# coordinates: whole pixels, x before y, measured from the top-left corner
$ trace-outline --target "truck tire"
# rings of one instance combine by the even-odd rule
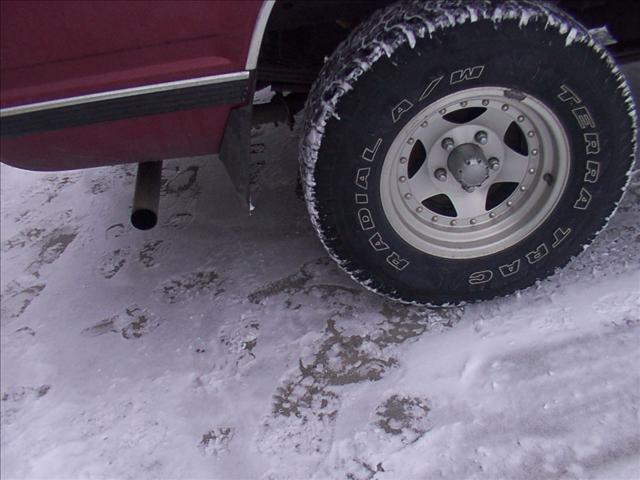
[[[304,193],[312,222],[330,256],[357,281],[369,289],[402,302],[430,305],[449,305],[488,299],[520,290],[551,274],[581,252],[605,226],[626,187],[635,153],[636,114],[629,87],[608,52],[591,37],[586,29],[566,14],[549,5],[531,2],[439,1],[402,1],[378,12],[351,33],[326,62],[307,100],[300,156]]]

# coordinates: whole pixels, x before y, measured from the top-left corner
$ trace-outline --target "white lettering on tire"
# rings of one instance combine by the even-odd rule
[[[519,272],[522,264],[521,258],[517,258],[512,262],[499,266],[498,270],[504,278],[511,276]],[[529,253],[525,256],[529,264],[534,264],[547,256],[550,252],[545,243],[542,243],[537,249]],[[493,279],[493,273],[490,269],[485,271],[472,273],[468,279],[469,283],[473,285],[485,283]],[[568,226],[567,228],[557,228],[553,234],[553,242],[550,248],[555,249],[567,238],[572,231]]]
[[[554,241],[552,244],[552,248],[557,248],[571,232],[571,228],[564,229],[564,230],[561,228],[557,228],[554,232],[553,237],[554,235]]]
[[[368,204],[368,196],[367,194],[357,193],[355,195],[355,203],[358,204]]]
[[[582,210],[586,210],[591,202],[592,196],[586,188],[582,187],[580,193],[579,197],[576,201],[574,205],[574,209]]]
[[[362,159],[372,163],[378,150],[382,143],[382,139],[378,138],[375,144],[372,148],[366,147],[365,148],[362,153]]]
[[[413,103],[406,99],[404,99],[393,108],[391,113],[393,122],[396,123],[401,117],[404,113],[408,111],[414,106]]]
[[[419,99],[419,101],[421,101],[428,97],[435,89],[443,78],[443,75],[432,80],[422,93]]]
[[[520,259],[516,259],[515,261],[509,264],[506,264],[499,267],[499,270],[503,277],[508,277],[515,274],[519,272],[521,261]]]
[[[540,244],[535,250],[526,254],[525,256],[529,264],[534,264],[541,260],[548,255],[549,251],[545,243]]]
[[[375,228],[375,224],[372,218],[371,213],[368,208],[361,208],[358,212],[358,218],[360,222],[361,230],[366,231]]]
[[[599,133],[586,133],[583,135],[586,145],[586,155],[595,155],[600,153]]]
[[[564,103],[571,102],[575,105],[581,104],[582,102],[580,98],[566,85],[560,85],[561,93],[556,96]]]
[[[490,282],[493,277],[493,272],[490,270],[485,270],[483,271],[475,272],[470,275],[468,280],[469,284],[474,285],[484,284]]]
[[[387,244],[383,241],[381,236],[379,232],[376,232],[373,236],[369,238],[369,242],[376,252],[377,251],[381,251],[388,250],[389,248],[388,244]]]
[[[386,259],[387,263],[399,271],[403,270],[411,263],[407,260],[402,258],[396,252],[392,252]]]
[[[596,183],[599,177],[600,169],[600,163],[596,161],[588,160],[586,166],[587,170],[584,177],[584,182],[589,183]]]
[[[595,128],[596,123],[586,105],[570,109],[580,129]],[[583,137],[585,144],[585,154],[589,156],[600,154],[600,140],[598,132],[584,132]],[[583,178],[584,184],[594,184],[599,180],[600,174],[600,162],[589,159],[586,163],[586,171]],[[564,84],[560,86],[560,93],[556,96],[564,103],[570,102],[575,105],[582,105],[582,100],[575,94],[571,88]],[[579,195],[573,206],[576,210],[586,210],[590,205],[592,198],[591,193],[583,186],[580,191]]]
[[[587,107],[585,106],[572,109],[572,113],[576,119],[581,129],[585,129],[589,127],[595,129],[596,125]]]
[[[450,78],[450,85],[454,85],[463,81],[476,79],[480,78],[484,70],[484,65],[477,66],[457,70],[451,73]]]
[[[356,179],[355,184],[359,187],[364,190],[368,190],[368,180],[370,173],[371,168],[365,167],[367,168],[359,168],[356,175]]]

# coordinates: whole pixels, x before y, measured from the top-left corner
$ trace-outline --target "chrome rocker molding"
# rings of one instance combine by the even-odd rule
[[[9,137],[103,122],[218,105],[237,105],[247,103],[250,99],[250,71],[237,72],[155,84],[103,92],[23,105],[0,109],[0,136]]]

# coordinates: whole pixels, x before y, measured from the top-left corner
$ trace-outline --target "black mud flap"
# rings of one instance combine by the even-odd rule
[[[236,191],[239,197],[248,210],[250,209],[250,173],[249,169],[250,157],[250,142],[252,115],[252,105],[250,104],[232,110],[229,116],[223,138],[220,150],[219,157],[224,165]]]

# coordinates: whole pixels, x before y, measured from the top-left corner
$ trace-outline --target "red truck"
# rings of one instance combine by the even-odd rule
[[[218,153],[242,199],[249,205],[249,137],[252,124],[291,119],[304,107],[300,156],[300,177],[311,220],[328,252],[349,275],[369,289],[403,302],[436,305],[455,304],[509,294],[551,274],[584,249],[605,225],[623,194],[635,153],[636,111],[629,87],[617,64],[639,56],[640,11],[637,2],[582,0],[542,2],[520,0],[356,1],[1,1],[1,162],[29,170],[75,169],[126,163],[139,163],[132,219],[137,228],[150,228],[156,223],[162,160]],[[253,106],[254,93],[268,86],[275,95],[270,103]]]

